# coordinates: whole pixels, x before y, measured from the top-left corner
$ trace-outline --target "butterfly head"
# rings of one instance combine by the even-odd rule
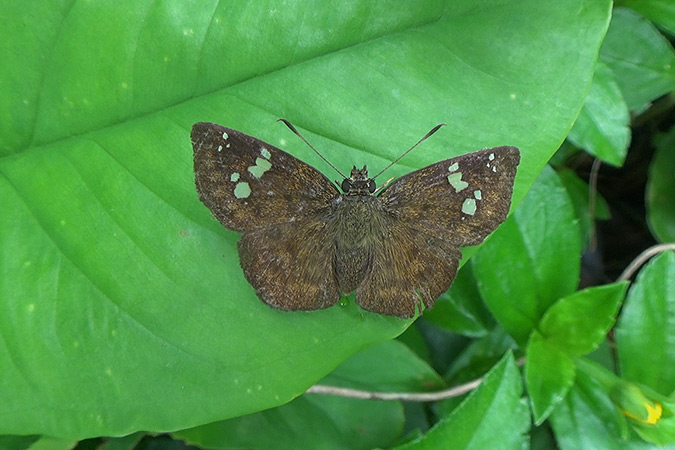
[[[349,178],[346,178],[342,181],[341,186],[342,191],[347,195],[369,195],[375,192],[376,186],[374,180],[368,176],[367,166],[364,166],[363,169],[357,169],[355,165],[352,170]]]

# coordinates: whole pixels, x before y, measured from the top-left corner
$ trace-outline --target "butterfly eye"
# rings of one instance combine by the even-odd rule
[[[341,184],[341,188],[344,193],[350,192],[349,191],[351,187],[351,182],[349,179],[345,178],[342,182]]]
[[[373,179],[369,179],[371,180],[368,180],[368,191],[372,194],[376,189],[376,185]]]

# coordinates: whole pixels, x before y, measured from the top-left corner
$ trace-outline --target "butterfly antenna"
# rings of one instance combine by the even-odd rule
[[[428,138],[441,128],[441,127],[446,125],[445,123],[441,123],[432,129],[422,138],[415,144],[387,166],[374,176],[372,178],[373,180],[379,176],[388,169],[399,161],[411,151]]]
[[[294,133],[308,145],[313,151],[331,167],[345,179],[349,177],[346,176],[329,161],[317,150],[302,136],[290,122],[280,117],[277,121],[281,121]]]

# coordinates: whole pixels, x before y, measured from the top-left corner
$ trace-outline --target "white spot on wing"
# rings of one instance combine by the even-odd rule
[[[247,198],[251,195],[251,190],[249,184],[246,182],[240,182],[235,186],[234,193],[235,197],[238,198]]]
[[[223,140],[227,140],[229,136],[228,135],[226,132],[223,132],[222,135]]]
[[[258,157],[255,162],[255,165],[248,167],[248,171],[256,178],[261,178],[263,174],[267,171],[272,167],[272,163],[265,159]]]
[[[457,193],[463,190],[468,187],[468,183],[462,180],[462,172],[454,172],[447,176],[448,181],[450,185],[454,188]]]
[[[235,182],[237,182],[239,180],[240,176],[240,174],[236,172],[235,171],[232,175],[231,173],[230,181]]]
[[[474,198],[477,200],[481,200],[482,198],[482,194],[481,190],[475,190],[474,193]]]
[[[451,165],[448,167],[448,171],[453,172],[457,170],[458,170],[458,163],[455,162],[455,163]]]
[[[468,198],[466,199],[465,199],[462,205],[461,211],[466,214],[469,215],[473,216],[475,214],[476,210],[476,201],[472,198]]]
[[[271,154],[265,147],[261,148],[261,153],[262,157],[268,159],[268,161],[271,157]]]

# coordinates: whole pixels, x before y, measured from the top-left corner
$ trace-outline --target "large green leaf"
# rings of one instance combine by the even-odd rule
[[[353,305],[309,313],[287,313],[270,309],[257,300],[238,267],[235,233],[223,230],[198,201],[193,184],[189,130],[194,121],[214,120],[278,144],[323,170],[327,166],[273,119],[287,116],[341,169],[364,163],[381,168],[438,122],[451,124],[389,173],[393,175],[470,150],[505,144],[519,145],[523,152],[514,198],[517,204],[570,128],[588,91],[598,50],[609,20],[610,2],[593,0],[498,2],[417,2],[414,8],[399,2],[267,2],[158,3],[149,1],[123,5],[106,0],[94,2],[13,2],[3,7],[0,39],[7,50],[0,72],[0,169],[0,433],[38,433],[70,438],[185,428],[285,404],[357,351],[401,333],[410,322],[364,313]]]

